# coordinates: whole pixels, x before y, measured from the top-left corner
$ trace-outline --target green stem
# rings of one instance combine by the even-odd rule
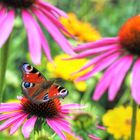
[[[3,89],[5,77],[6,70],[7,64],[8,54],[9,46],[8,48],[9,44],[9,39],[1,49],[0,47],[0,102],[2,102],[3,96]]]
[[[136,126],[137,112],[137,105],[135,101],[133,99],[132,110],[133,108],[132,113],[132,119],[131,132],[131,136],[130,140],[135,140],[135,132]]]

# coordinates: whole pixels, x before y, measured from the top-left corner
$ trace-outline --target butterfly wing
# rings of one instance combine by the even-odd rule
[[[59,98],[64,98],[68,93],[68,92],[65,88],[60,86],[56,84],[55,85],[53,81],[48,81],[37,69],[30,65],[26,63],[25,62],[22,66],[23,77],[22,88],[23,94],[30,100],[35,103],[39,103],[46,102],[52,99]]]
[[[32,101],[37,102],[41,102],[43,97],[44,97],[47,92],[47,90],[50,86],[51,83],[47,81],[43,75],[35,68],[27,63],[23,63],[21,67],[23,74],[22,90],[24,95],[29,99]]]

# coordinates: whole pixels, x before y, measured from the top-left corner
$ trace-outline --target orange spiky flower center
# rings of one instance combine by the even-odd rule
[[[30,7],[33,3],[35,3],[36,0],[0,0],[0,3],[3,3],[5,6],[17,8],[26,8]]]
[[[120,42],[121,46],[126,49],[126,50],[132,54],[135,54],[140,55],[140,15],[136,16],[135,16],[127,20],[126,22],[121,28],[119,32]]]
[[[23,110],[28,114],[31,116],[34,115],[38,117],[45,118],[52,118],[59,114],[61,108],[60,104],[60,100],[58,99],[54,99],[47,102],[42,103],[38,104],[34,103],[27,99],[28,98],[23,97],[21,100],[21,104],[23,105]]]

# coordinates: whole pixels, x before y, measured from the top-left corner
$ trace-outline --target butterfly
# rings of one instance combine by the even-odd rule
[[[68,94],[68,90],[67,90],[63,87],[57,84],[53,81],[50,81],[45,78],[36,68],[27,63],[23,63],[21,66],[22,74],[23,78],[22,85],[22,89],[23,95],[27,98],[32,102],[38,104],[42,103],[47,102],[56,98],[62,98],[64,99]]]

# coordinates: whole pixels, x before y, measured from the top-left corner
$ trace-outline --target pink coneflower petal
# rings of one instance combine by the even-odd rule
[[[96,63],[94,68],[92,68],[94,69],[89,72],[83,75],[75,81],[81,81],[85,80],[89,78],[98,72],[104,69],[114,62],[120,55],[122,53],[118,52],[116,53],[111,55],[102,60],[98,65],[98,62],[96,66]]]
[[[106,130],[106,128],[104,126],[98,125],[95,127],[101,130]]]
[[[116,49],[114,50],[119,49],[120,46],[118,45],[113,45],[111,46],[103,47],[92,49],[90,49],[78,54],[79,55],[74,56],[73,59],[76,59],[88,57],[94,55],[98,54],[99,53],[104,53],[102,52],[106,51],[113,49]]]
[[[74,55],[75,54],[72,49],[71,46],[66,39],[60,32],[54,24],[52,24],[52,22],[45,16],[44,15],[44,14],[39,11],[35,10],[34,11],[35,15],[37,16],[40,21],[46,28],[51,35],[54,39],[60,46],[65,52],[71,55]]]
[[[38,3],[40,5],[44,7],[45,9],[50,11],[51,12],[53,13],[51,14],[55,14],[57,18],[59,16],[67,17],[67,14],[61,10],[52,5],[41,0],[39,0]]]
[[[90,49],[102,47],[105,46],[103,47],[110,45],[117,44],[118,42],[118,37],[114,37],[110,38],[103,38],[102,40],[98,40],[95,42],[91,42],[81,45],[80,45],[73,49],[76,51],[82,51],[86,49]]]
[[[3,8],[1,9],[0,10],[0,24],[1,24],[7,15],[6,10],[7,9]]]
[[[63,134],[59,128],[55,123],[56,122],[50,119],[48,119],[46,120],[48,125],[59,135],[62,140],[66,140],[66,138],[64,134]]]
[[[57,20],[59,19],[56,19],[52,14],[51,16],[50,12],[46,11],[48,10],[42,9],[42,7],[40,7],[40,9],[52,22],[65,33],[71,37],[74,38],[74,35],[73,35],[67,31],[65,27]]]
[[[0,113],[7,112],[16,111],[20,111],[21,109],[21,107],[20,106],[14,107],[15,106],[11,107],[13,106],[9,107],[0,107]]]
[[[22,130],[22,132],[25,138],[28,138],[34,127],[35,123],[37,119],[37,118],[38,117],[34,116],[32,117],[26,121],[23,125]]]
[[[114,71],[112,75],[112,80],[111,84],[109,88],[109,100],[113,100],[115,97],[117,93],[120,88],[124,78],[125,78],[126,74],[128,71],[131,65],[133,60],[133,56],[131,55],[126,55],[128,56],[124,56],[121,61],[116,67],[116,69],[114,69]]]
[[[56,126],[60,128],[62,130],[66,132],[71,133],[71,129],[69,124],[68,124],[63,120],[61,120],[56,118],[52,120],[55,121]]]
[[[140,81],[139,83],[140,79],[140,57],[135,63],[132,70],[132,87],[131,85],[132,95],[133,97],[138,104],[140,104],[140,83],[139,85]]]
[[[68,104],[64,105],[60,108],[64,110],[65,109],[80,109],[85,108],[84,104],[83,106],[78,104]]]
[[[115,53],[116,50],[113,49],[113,50],[107,52],[92,59],[79,70],[73,73],[74,74],[75,74],[84,70],[87,69],[87,68],[92,66],[93,68],[95,64],[102,61],[103,59],[114,53]]]
[[[34,24],[32,15],[28,12],[26,11],[28,10],[22,10],[22,16],[25,27],[27,32],[29,47],[29,49],[32,61],[36,64],[40,64],[41,58],[41,45],[40,38],[37,28],[36,30],[36,26]]]
[[[51,53],[48,42],[46,39],[46,38],[43,32],[42,33],[42,28],[41,30],[40,25],[36,22],[37,21],[33,19],[32,22],[33,20],[34,25],[35,25],[37,30],[38,30],[40,37],[41,43],[45,53],[49,61],[52,62],[53,61],[52,58]]]
[[[16,106],[14,107],[20,106],[21,108],[21,104],[19,103],[0,103],[0,107],[7,107]]]
[[[16,119],[19,119],[23,117],[25,115],[20,113],[15,116],[9,119],[2,124],[0,126],[0,131],[1,131],[7,128],[15,122],[18,120]]]
[[[17,120],[12,126],[10,130],[10,135],[14,134],[17,130],[22,124],[27,117],[29,115],[25,114],[22,118],[17,119]]]
[[[6,120],[6,119],[19,115],[17,114],[21,114],[18,112],[11,112],[8,114],[1,114],[0,117],[0,121]]]
[[[7,15],[3,20],[0,25],[0,49],[2,47],[8,38],[10,34],[12,31],[14,24],[15,13],[14,10],[10,10],[7,14]]]
[[[0,106],[0,112],[7,112],[8,110],[8,112],[13,110],[17,110],[21,108],[23,106],[21,104],[17,103],[11,103],[7,104],[5,103],[1,103]]]
[[[120,59],[117,61],[108,68],[105,72],[103,76],[100,80],[96,87],[93,97],[94,100],[98,100],[103,94],[107,89],[111,82],[112,78],[113,72],[116,67],[121,61],[121,59]]]
[[[102,139],[97,137],[94,135],[90,134],[88,135],[91,140],[100,140]]]

